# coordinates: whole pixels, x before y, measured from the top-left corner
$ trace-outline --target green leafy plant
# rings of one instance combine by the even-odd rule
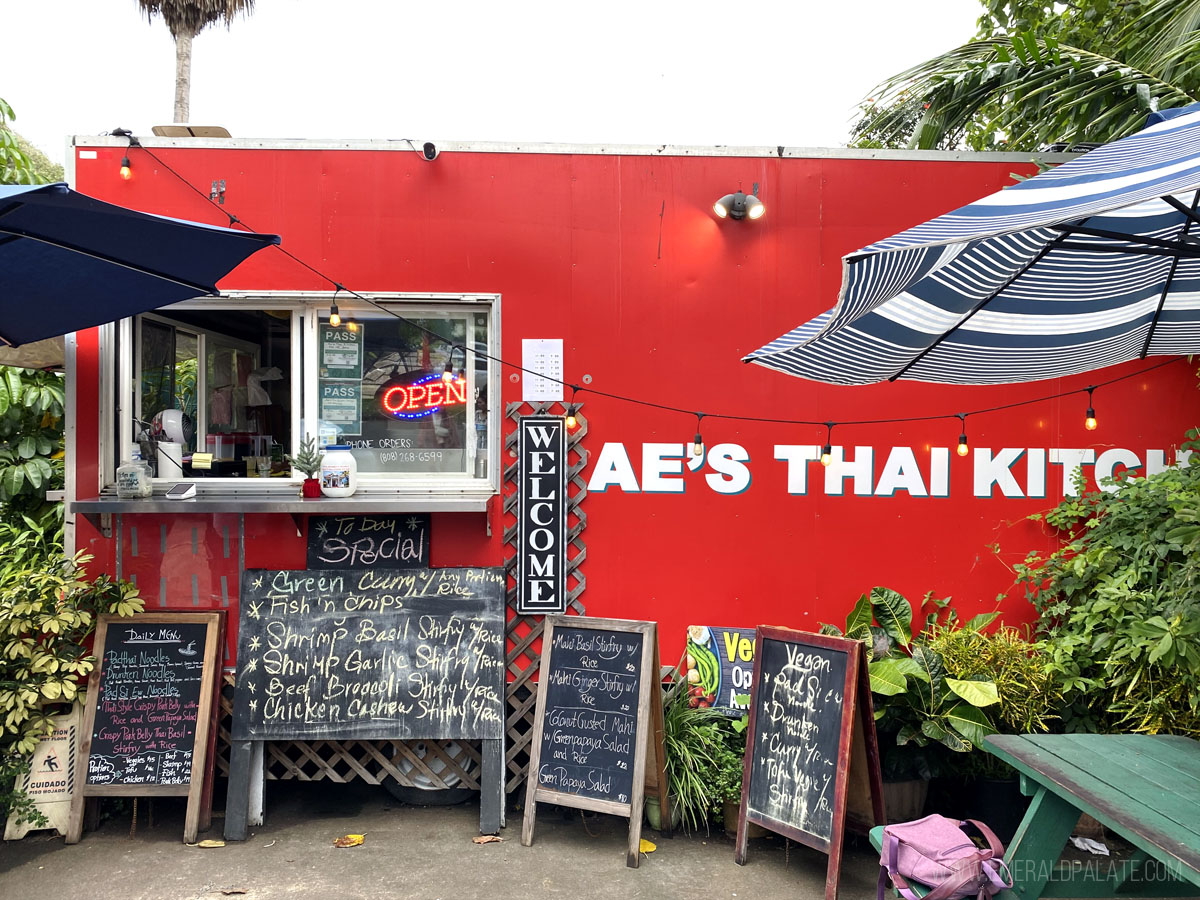
[[[687,685],[680,674],[682,666],[677,671],[664,703],[664,744],[668,793],[681,814],[685,830],[692,831],[707,826],[710,817],[721,813],[725,799],[735,796],[740,798],[742,759],[740,747],[744,750],[744,734],[734,729],[733,721],[717,708],[690,706]]]
[[[93,557],[81,553],[70,559],[39,558],[37,549],[27,549],[30,567],[20,570],[6,569],[0,592],[0,806],[13,806],[13,783],[27,762],[39,739],[50,732],[57,704],[74,702],[82,678],[92,671],[95,661],[85,644],[101,612],[127,616],[141,611],[144,605],[134,585],[101,575],[89,580],[84,567]]]
[[[833,625],[822,625],[821,632],[862,640],[871,649],[868,670],[883,754],[883,774],[890,779],[929,778],[951,766],[952,754],[967,753],[997,729],[985,709],[1000,702],[995,682],[981,675],[959,678],[947,670],[943,657],[932,640],[947,630],[979,630],[996,619],[996,613],[983,614],[960,624],[955,613],[947,611],[948,600],[926,596],[915,612],[911,603],[897,591],[877,586],[859,598],[848,616],[844,632]],[[920,626],[914,631],[914,618]]]
[[[0,366],[0,501],[9,510],[29,511],[43,504],[46,489],[61,487],[63,478],[62,420],[65,401],[65,390],[60,376],[37,370]]]
[[[287,457],[289,463],[309,479],[315,478],[320,469],[324,453],[316,449],[315,438],[307,435],[301,443],[299,452],[294,456]]]
[[[1040,518],[1068,537],[1065,546],[1046,556],[1031,554],[1016,570],[1039,614],[1038,633],[1045,643],[1049,669],[1063,687],[1062,719],[1066,731],[1174,733],[1200,737],[1200,446],[1192,429],[1183,448],[1194,453],[1186,463],[1146,477],[1129,476],[1104,481],[1103,490],[1084,493],[1080,478],[1078,496],[1070,497]]]

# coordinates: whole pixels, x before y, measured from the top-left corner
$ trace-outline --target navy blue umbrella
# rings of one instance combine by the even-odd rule
[[[859,384],[900,379],[967,384],[1011,383],[1070,375],[1146,356],[1200,353],[1200,104],[1154,114],[1143,131],[1095,149],[1061,166],[844,257],[843,282],[837,306],[750,354],[745,360],[804,378],[839,384]]]
[[[0,343],[15,346],[109,322],[197,296],[219,294],[214,284],[255,251],[281,241],[277,235],[256,234],[138,212],[88,197],[60,183],[44,185],[0,185]]]

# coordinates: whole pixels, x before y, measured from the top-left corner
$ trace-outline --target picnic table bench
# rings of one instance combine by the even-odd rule
[[[1200,897],[1200,743],[1182,736],[1070,734],[1066,735],[997,735],[986,738],[984,748],[1019,771],[1022,792],[1033,799],[1005,855],[1014,879],[1014,890],[1002,892],[997,900],[1037,900],[1041,898]],[[1076,864],[1058,862],[1081,813],[1087,813],[1136,850],[1132,858],[1119,862],[1101,855]],[[871,841],[879,847],[883,828],[872,829]]]

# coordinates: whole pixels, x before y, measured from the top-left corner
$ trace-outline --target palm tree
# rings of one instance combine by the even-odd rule
[[[171,33],[176,45],[176,82],[174,116],[174,122],[187,122],[189,118],[191,53],[193,38],[209,25],[222,20],[228,27],[237,14],[249,15],[253,10],[254,0],[137,0],[139,6],[152,23],[156,15],[160,15]]]
[[[1038,150],[1055,143],[1104,142],[1130,134],[1143,126],[1147,112],[1200,101],[1200,0],[1078,0],[1055,13],[1036,0],[1015,0],[1002,4],[990,0],[977,39],[890,78],[876,88],[873,99],[865,102],[851,141],[856,146]]]

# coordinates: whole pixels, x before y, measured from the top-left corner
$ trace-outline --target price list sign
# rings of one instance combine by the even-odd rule
[[[82,834],[81,810],[83,796],[126,795],[188,795],[188,810],[185,822],[185,841],[194,840],[199,824],[200,798],[212,720],[220,618],[216,613],[156,613],[127,618],[103,615],[99,621],[95,646],[98,663],[87,698],[81,756],[87,765],[84,786],[74,802],[66,841],[73,844]]]
[[[630,819],[629,867],[638,866],[644,793],[665,794],[665,778],[661,739],[662,722],[661,689],[654,676],[658,671],[656,623],[550,615],[545,622],[522,840],[526,847],[532,843],[538,801],[626,816]],[[653,760],[648,769],[648,754]]]

